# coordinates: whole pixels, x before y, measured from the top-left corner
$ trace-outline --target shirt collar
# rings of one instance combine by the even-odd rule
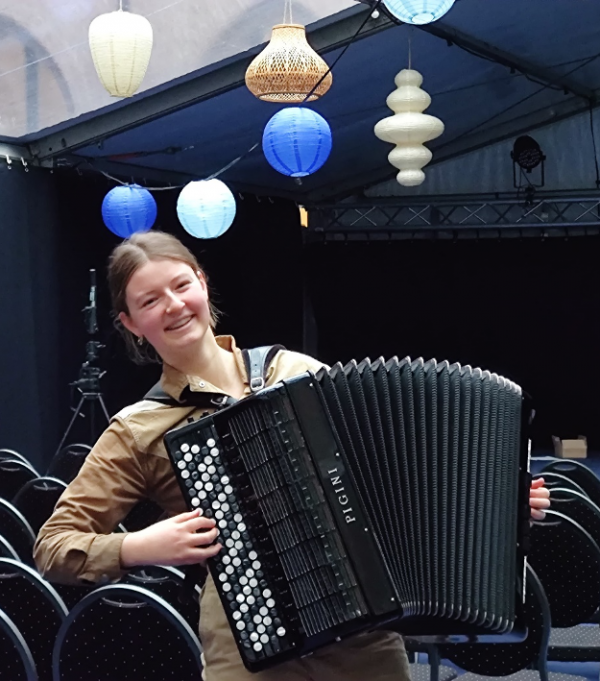
[[[161,385],[164,391],[176,400],[180,401],[183,391],[187,388],[194,392],[202,392],[224,394],[223,391],[202,378],[198,376],[187,375],[170,365],[164,362],[161,380]],[[216,337],[217,344],[222,348],[233,353],[235,357],[237,366],[240,373],[246,386],[246,392],[249,392],[248,378],[241,350],[237,346],[233,336],[226,335]]]

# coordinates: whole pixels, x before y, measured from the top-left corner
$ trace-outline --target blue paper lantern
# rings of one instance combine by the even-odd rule
[[[153,226],[157,216],[157,207],[155,199],[149,191],[136,184],[115,187],[107,193],[102,204],[102,212],[103,220],[108,229],[121,238],[128,238],[136,232],[146,232]]]
[[[450,10],[454,4],[455,0],[383,0],[386,7],[395,17],[403,22],[418,25],[428,24],[438,20]]]
[[[263,138],[263,150],[269,164],[277,171],[287,176],[296,177],[305,177],[319,170],[326,162],[330,154],[332,146],[332,134],[329,124],[321,115],[310,109],[302,107],[290,107],[280,111],[271,118],[264,131]]]
[[[232,193],[224,183],[217,179],[193,181],[186,185],[180,193],[177,203],[177,212],[179,220],[186,231],[196,238],[205,239],[217,238],[227,231],[232,224],[236,214],[236,202]]]

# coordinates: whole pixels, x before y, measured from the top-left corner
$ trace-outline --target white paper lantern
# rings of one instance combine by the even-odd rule
[[[400,170],[396,180],[403,186],[416,186],[422,184],[426,177],[422,169],[432,160],[432,152],[422,145],[438,137],[444,132],[444,124],[440,119],[422,112],[430,106],[431,97],[420,87],[423,81],[421,74],[414,70],[405,69],[398,74],[395,80],[397,88],[387,99],[387,105],[394,112],[393,116],[384,119],[375,125],[375,134],[379,139],[396,145],[388,157],[391,164]]]
[[[191,181],[182,189],[177,202],[177,214],[180,221],[185,230],[194,237],[204,239],[217,238],[228,230],[235,218],[237,208],[235,199],[232,193],[224,183],[218,179]]]
[[[119,10],[96,17],[91,23],[89,29],[89,43],[93,61],[100,80],[108,92],[114,97],[130,97],[135,93],[141,84],[146,73],[151,54],[153,42],[153,31],[150,22],[143,16]]]

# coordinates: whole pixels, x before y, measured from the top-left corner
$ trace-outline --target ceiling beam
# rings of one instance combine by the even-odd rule
[[[596,103],[592,105],[586,100],[579,97],[571,97],[550,107],[546,106],[538,110],[496,125],[485,128],[478,132],[465,135],[458,135],[455,139],[432,145],[433,159],[429,167],[459,157],[487,146],[490,146],[588,111],[600,106],[600,90],[594,92]],[[387,165],[383,167],[379,166],[336,185],[329,186],[309,193],[305,200],[307,204],[314,204],[324,201],[339,200],[363,191],[367,187],[371,187],[394,178],[398,171]]]
[[[263,45],[234,58],[207,72],[199,72],[190,78],[185,78],[164,89],[139,96],[129,103],[118,108],[110,108],[88,120],[74,124],[66,129],[48,135],[29,144],[30,154],[41,162],[50,158],[67,154],[76,149],[101,141],[130,129],[237,88],[244,86],[247,67],[253,58],[264,49]],[[341,14],[341,18],[327,25],[319,25],[308,33],[311,44],[316,51],[322,54],[344,47],[352,41],[360,27],[370,13],[371,9],[354,8]],[[396,25],[387,17],[382,15],[366,24],[357,39],[364,39]]]
[[[446,25],[441,20],[430,24],[414,26],[414,28],[430,34],[447,42],[461,47],[479,57],[490,60],[511,70],[533,78],[541,84],[562,89],[565,93],[576,95],[590,101],[594,101],[595,95],[594,91],[565,76],[561,76],[553,72],[551,68],[545,67],[498,48],[473,36]],[[379,0],[357,0],[373,9]],[[382,14],[388,14],[388,9],[380,5]],[[398,19],[393,22],[402,25]]]
[[[507,68],[514,73],[520,73],[535,80],[541,85],[563,90],[567,94],[575,95],[584,99],[589,103],[595,101],[595,95],[594,91],[565,76],[561,76],[555,73],[549,68],[544,67],[500,49],[486,42],[477,39],[472,36],[437,22],[432,24],[417,26],[416,28],[445,41],[450,45],[456,45],[463,48],[477,56],[487,59]]]

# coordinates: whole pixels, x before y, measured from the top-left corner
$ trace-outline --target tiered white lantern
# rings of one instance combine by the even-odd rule
[[[423,79],[420,73],[411,69],[405,69],[398,74],[395,80],[397,88],[387,99],[387,105],[394,112],[393,116],[385,118],[375,126],[375,134],[379,139],[396,145],[388,157],[391,164],[400,170],[396,178],[401,185],[409,187],[421,185],[426,178],[422,168],[432,160],[432,152],[423,144],[438,137],[444,132],[444,124],[439,118],[423,113],[431,104],[431,98],[428,93],[421,89]]]
[[[135,93],[143,81],[150,59],[153,42],[153,31],[150,22],[143,16],[120,10],[98,16],[91,23],[89,29],[89,45],[96,70],[103,85],[113,97],[130,97]]]

